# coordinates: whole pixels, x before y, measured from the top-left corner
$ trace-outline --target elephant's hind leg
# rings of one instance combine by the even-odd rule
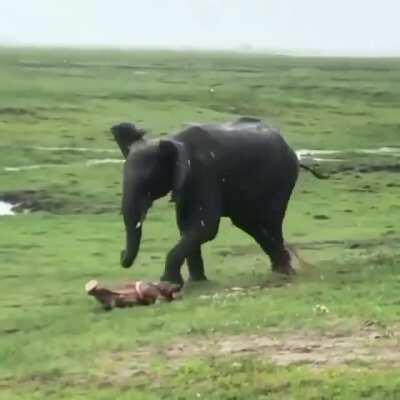
[[[265,227],[261,227],[261,246],[264,250],[270,257],[272,266],[272,270],[276,272],[289,275],[295,273],[295,271],[291,264],[291,258],[289,252],[285,246],[283,237],[282,232],[282,224],[276,226],[272,225],[273,226],[269,225]]]
[[[290,263],[290,255],[287,249],[285,248],[282,233],[282,224],[273,226],[268,225],[267,229],[264,224],[252,222],[248,222],[233,220],[233,223],[238,227],[253,237],[263,250],[270,258],[273,271],[289,275],[295,272]]]
[[[265,212],[260,222],[260,229],[259,242],[264,251],[269,255],[271,262],[273,271],[288,275],[296,272],[292,267],[290,254],[285,245],[282,228],[287,206],[292,189],[290,191],[282,194],[276,198],[266,207]]]

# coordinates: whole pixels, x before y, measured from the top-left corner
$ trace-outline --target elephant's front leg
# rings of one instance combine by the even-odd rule
[[[165,265],[165,269],[164,273],[161,278],[161,281],[167,281],[179,284],[182,287],[184,282],[181,273],[181,267],[184,262],[186,257],[196,248],[198,247],[199,243],[193,243],[193,240],[189,240],[188,238],[183,236],[179,242],[170,251],[167,256]]]
[[[218,231],[219,223],[219,218],[210,220],[205,223],[201,221],[197,224],[196,228],[183,235],[178,243],[167,255],[164,274],[161,278],[162,281],[167,281],[179,284],[179,285],[183,286],[183,279],[181,273],[181,267],[185,259],[190,257],[194,254],[197,254],[196,261],[199,262],[199,254],[202,265],[201,253],[199,251],[201,244],[211,240],[215,237]],[[200,265],[196,264],[194,270],[196,270],[196,277],[204,276],[204,267],[197,269]]]
[[[187,201],[183,203],[178,203],[176,207],[178,227],[181,233],[181,238],[177,245],[169,252],[166,259],[165,270],[161,280],[177,283],[183,286],[183,279],[181,273],[181,266],[187,258],[190,276],[191,280],[205,280],[204,267],[201,252],[201,245],[206,242],[214,239],[218,232],[221,213],[219,192],[211,187],[211,183],[209,183],[206,190],[198,190],[199,195],[191,197],[191,201]]]
[[[192,252],[187,256],[187,262],[189,273],[189,279],[192,281],[203,281],[207,280],[207,278],[204,271],[204,264],[201,251],[201,247],[200,246]]]

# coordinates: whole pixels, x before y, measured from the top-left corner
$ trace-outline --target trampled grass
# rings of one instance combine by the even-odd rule
[[[154,205],[145,224],[141,253],[131,270],[122,270],[117,262],[124,235],[119,209],[122,164],[87,165],[87,160],[121,158],[107,131],[112,124],[126,119],[148,129],[151,136],[178,130],[184,122],[229,120],[244,114],[256,115],[281,128],[293,148],[348,149],[399,146],[400,60],[301,59],[297,58],[216,54],[20,49],[3,49],[0,54],[0,194],[30,190],[29,196],[40,206],[38,212],[0,218],[1,253],[0,284],[0,394],[6,399],[106,399],[110,398],[165,399],[207,398],[212,399],[348,398],[395,399],[400,397],[398,338],[400,277],[397,220],[400,214],[397,157],[349,154],[343,163],[321,163],[321,170],[332,173],[330,180],[319,181],[303,171],[288,211],[285,228],[288,242],[293,244],[302,258],[310,264],[289,280],[272,275],[267,259],[250,239],[224,220],[217,239],[205,246],[206,270],[211,282],[187,285],[182,302],[105,313],[82,290],[87,280],[159,279],[166,254],[178,237],[172,205],[165,199]],[[326,338],[366,338],[369,352],[383,355],[349,362],[336,355],[338,363],[300,361],[278,366],[273,359],[283,348],[268,352],[254,344],[254,337],[286,338],[295,335],[318,337],[323,344]],[[201,355],[189,350],[195,343],[208,343],[237,335],[245,338],[252,353],[231,351],[221,356],[206,351]],[[171,357],[166,349],[181,342],[191,344],[185,354]],[[106,151],[46,150],[42,147],[72,147],[102,149]],[[313,355],[323,351],[305,344],[294,350]],[[15,171],[3,169],[34,165],[42,168]],[[367,170],[369,165],[380,165],[379,171]],[[237,294],[232,288],[245,288]]]

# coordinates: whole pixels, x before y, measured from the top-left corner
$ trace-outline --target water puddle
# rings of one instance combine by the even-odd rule
[[[3,167],[4,171],[9,172],[16,172],[33,170],[38,169],[49,168],[53,168],[68,167],[72,165],[81,165],[81,163],[73,163],[69,164],[40,164],[27,166],[15,167]],[[92,159],[85,161],[84,165],[88,167],[93,166],[107,164],[119,164],[124,162],[124,159],[112,159],[106,158],[108,159]]]
[[[400,148],[387,147],[383,147],[376,150],[372,149],[360,149],[356,150],[356,152],[364,154],[380,154],[389,155],[393,156],[400,157]]]
[[[16,167],[4,167],[4,171],[9,172],[16,172],[25,170],[29,170],[40,169],[44,167],[52,167],[55,165],[49,164],[45,165],[45,164],[41,165],[35,165]]]
[[[16,215],[15,214],[15,212],[13,210],[13,208],[17,205],[15,204],[14,204],[0,200],[0,216]]]
[[[358,155],[376,155],[381,156],[400,157],[400,148],[390,147],[383,147],[376,149],[363,149],[341,150],[332,150],[310,149],[301,149],[296,151],[297,156],[299,160],[308,159],[319,162],[341,162],[345,161],[349,159],[349,155],[353,154]],[[338,155],[342,158],[326,158],[322,156],[333,156]],[[346,159],[342,157],[347,156]]]
[[[117,149],[108,149],[100,148],[78,147],[57,147],[37,146],[32,146],[31,148],[35,150],[44,151],[52,151],[63,152],[61,151],[70,152],[101,152],[117,153],[120,151]]]
[[[91,159],[93,160],[89,160],[86,162],[86,166],[100,165],[103,164],[116,164],[123,163],[126,161],[123,159]]]

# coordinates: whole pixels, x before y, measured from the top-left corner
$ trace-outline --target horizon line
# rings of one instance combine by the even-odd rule
[[[144,46],[138,45],[123,45],[101,44],[79,44],[61,43],[53,44],[21,42],[4,42],[0,41],[0,48],[17,49],[22,48],[45,49],[49,50],[54,49],[86,50],[91,51],[99,50],[130,51],[168,51],[173,52],[226,53],[231,53],[251,55],[264,55],[288,57],[329,58],[400,58],[400,52],[393,52],[376,53],[360,51],[326,50],[328,51],[303,48],[295,48],[291,49],[285,48],[248,48],[245,44],[234,47],[215,47],[211,48],[206,46],[164,46],[148,45]]]

